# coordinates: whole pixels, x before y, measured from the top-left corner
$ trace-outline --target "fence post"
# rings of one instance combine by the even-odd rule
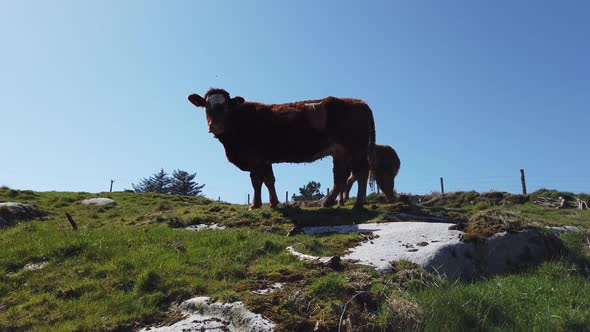
[[[441,194],[444,194],[445,193],[444,188],[444,182],[443,177],[440,177],[440,184],[441,190]]]
[[[288,191],[286,191],[285,202],[286,205],[288,202]]]
[[[520,169],[521,179],[522,190],[522,194],[525,195],[527,194],[526,184],[525,175],[524,169]]]
[[[250,205],[250,194],[248,194],[247,197],[247,205]]]
[[[112,192],[113,183],[116,181],[112,179],[109,181],[111,181],[110,186],[110,191],[108,192]]]

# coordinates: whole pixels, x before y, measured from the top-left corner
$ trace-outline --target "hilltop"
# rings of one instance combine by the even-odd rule
[[[0,233],[0,330],[128,330],[179,320],[178,314],[169,310],[171,305],[196,296],[207,296],[222,302],[242,301],[246,308],[276,323],[276,330],[335,330],[344,323],[356,329],[375,330],[417,329],[421,330],[498,329],[590,329],[590,285],[588,281],[590,252],[590,210],[548,208],[537,204],[540,197],[548,199],[588,200],[588,195],[542,190],[525,196],[494,192],[485,193],[467,192],[420,196],[400,195],[397,204],[383,204],[380,195],[371,195],[367,210],[353,210],[351,205],[328,209],[310,206],[283,206],[249,211],[246,206],[214,201],[206,198],[126,192],[92,194],[88,193],[20,191],[2,187],[0,191],[0,202],[17,202],[35,205],[39,212],[29,217],[16,215],[5,208],[0,208],[0,215],[6,222]],[[464,241],[482,241],[498,232],[514,232],[530,227],[542,229],[549,225],[579,226],[583,231],[559,235],[565,249],[546,262],[508,274],[481,277],[469,282],[449,280],[406,261],[394,263],[388,273],[345,261],[333,266],[301,261],[287,251],[289,246],[304,254],[327,257],[345,255],[349,249],[372,238],[362,233],[308,235],[292,231],[314,225],[336,225],[373,222],[402,222],[408,219],[452,220],[464,234]],[[95,197],[112,198],[117,206],[83,205],[82,200]],[[188,225],[214,225],[220,228],[196,231],[184,230]],[[257,294],[257,290],[272,288],[277,282],[283,286],[267,294]],[[73,230],[66,213],[75,221],[78,230]]]

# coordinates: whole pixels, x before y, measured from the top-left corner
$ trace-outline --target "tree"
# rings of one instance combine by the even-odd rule
[[[299,195],[292,194],[292,201],[309,201],[320,200],[325,196],[320,192],[321,185],[319,182],[311,181],[304,186],[299,188]]]
[[[149,177],[141,179],[138,184],[131,184],[136,192],[147,192],[182,195],[193,196],[200,196],[202,189],[205,185],[200,185],[194,181],[196,173],[191,174],[185,171],[179,169],[172,172],[172,178],[162,169],[158,172]]]
[[[199,185],[199,183],[194,182],[194,178],[196,177],[196,173],[190,174],[188,172],[181,170],[176,170],[172,172],[171,190],[170,190],[172,194],[180,195],[193,196],[198,196],[202,193],[202,188],[206,185]]]
[[[172,180],[162,168],[159,172],[147,178],[142,178],[138,184],[131,184],[136,192],[149,192],[169,194],[170,192]]]

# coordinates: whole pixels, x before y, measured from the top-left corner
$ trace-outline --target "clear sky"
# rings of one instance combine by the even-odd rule
[[[204,111],[191,105],[186,98],[189,93],[204,94],[209,87],[221,87],[250,101],[276,103],[332,96],[362,98],[372,107],[376,122],[378,143],[393,145],[403,162],[396,184],[399,192],[426,193],[439,190],[439,178],[444,176],[447,190],[495,190],[516,192],[520,191],[519,169],[526,169],[529,191],[544,187],[578,192],[590,190],[590,109],[590,1],[325,1],[309,0],[287,1],[54,1],[0,1],[0,137],[1,141],[0,184],[18,189],[107,192],[111,179],[115,179],[114,190],[121,190],[161,169],[197,172],[197,181],[206,184],[204,195],[242,204],[251,190],[249,176],[227,161],[221,144],[207,132]],[[292,193],[309,180],[320,181],[324,189],[332,183],[330,157],[311,164],[275,164],[278,194],[283,200],[285,191]]]

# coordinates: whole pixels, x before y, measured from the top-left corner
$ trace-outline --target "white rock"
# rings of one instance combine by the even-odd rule
[[[280,289],[284,286],[284,283],[276,282],[269,288],[257,290],[252,291],[252,293],[259,295],[264,295],[272,293]]]
[[[28,271],[32,271],[41,269],[45,267],[49,264],[47,261],[41,261],[43,262],[34,263],[30,263],[26,264],[23,268],[23,270]]]
[[[391,263],[401,260],[407,260],[415,263],[432,272],[438,273],[452,279],[460,278],[465,279],[472,279],[482,274],[489,275],[514,271],[526,264],[537,263],[550,256],[559,244],[559,240],[555,241],[535,229],[527,229],[523,231],[514,233],[499,233],[482,242],[460,242],[461,231],[449,230],[450,223],[398,222],[391,223],[361,224],[350,226],[312,227],[303,228],[302,231],[307,234],[314,234],[320,232],[333,232],[344,233],[352,231],[365,232],[370,232],[378,236],[352,249],[342,259],[349,260],[372,266],[381,271],[387,271],[391,269]]]
[[[581,227],[577,226],[563,225],[565,226],[548,226],[547,228],[552,231],[556,233],[556,234],[560,234],[566,232],[582,232],[585,230]]]
[[[15,202],[4,202],[0,203],[0,208],[3,207],[7,208],[15,212],[19,212],[24,214],[29,213],[32,211],[36,212],[37,210],[38,212],[38,207],[34,205],[30,204],[21,203]]]
[[[246,309],[241,302],[229,303],[211,303],[210,298],[206,297],[198,297],[188,300],[180,304],[177,308],[186,318],[170,326],[146,328],[139,331],[159,331],[163,332],[200,331],[206,331],[221,332],[230,331],[265,332],[274,331],[275,324],[269,321],[264,319],[261,315],[252,313]]]
[[[46,214],[38,208],[36,205],[14,202],[0,202],[0,208],[4,210],[8,210],[5,216],[0,218],[0,227],[8,226],[18,221],[31,220],[42,216]]]
[[[108,198],[99,197],[97,198],[91,198],[82,200],[81,204],[88,205],[109,206],[116,206],[117,204],[115,200]]]
[[[199,231],[207,229],[222,230],[226,229],[226,227],[225,226],[221,226],[217,224],[213,223],[214,224],[202,224],[192,225],[185,227],[186,230],[197,231]]]

